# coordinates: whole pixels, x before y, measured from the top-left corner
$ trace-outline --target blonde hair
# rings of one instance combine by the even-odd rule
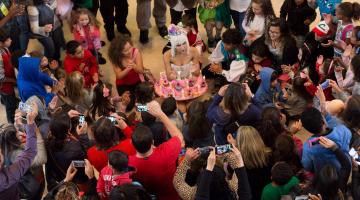
[[[269,158],[271,151],[270,149],[266,147],[259,133],[256,129],[251,126],[240,126],[237,132],[236,143],[237,148],[241,151],[245,166],[249,169],[256,168],[262,168],[266,166],[268,164]]]
[[[56,194],[55,199],[56,200],[80,200],[79,193],[79,191],[76,185],[77,184],[75,184],[71,182],[66,182],[68,183],[65,183],[61,186]]]
[[[85,93],[83,89],[84,87],[84,79],[81,73],[76,71],[75,71],[66,77],[65,85],[66,91],[66,95],[72,103],[77,103],[82,101],[84,96],[85,96]]]

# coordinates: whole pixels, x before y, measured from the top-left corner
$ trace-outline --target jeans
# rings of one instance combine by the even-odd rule
[[[175,24],[176,25],[180,22],[182,21],[182,15],[184,11],[186,13],[184,14],[189,14],[191,16],[196,20],[196,16],[197,8],[195,7],[189,10],[179,11],[177,11],[171,8],[170,11],[171,20],[171,24]],[[194,28],[196,29],[194,30],[198,30],[197,20]]]
[[[11,52],[13,52],[17,50],[22,50],[20,51],[25,52],[27,50],[28,42],[29,44],[30,33],[27,15],[21,15],[23,16],[18,16],[12,19],[8,22],[6,23],[5,27],[10,33],[10,37],[12,41],[10,48],[9,48]]]
[[[65,43],[64,34],[61,26],[60,26],[50,33],[50,36],[48,37],[38,38],[39,42],[43,45],[44,49],[44,54],[50,61],[53,60],[60,60],[60,50],[65,47]]]
[[[244,12],[239,12],[234,10],[230,10],[230,13],[234,22],[235,28],[240,31],[240,32],[243,37],[247,34],[246,33],[242,27],[242,24],[245,17],[246,11]]]
[[[124,27],[125,27],[127,20],[126,21],[128,14],[128,4],[127,0],[100,0],[100,12],[103,18],[104,22],[104,27],[107,33],[108,32],[113,32],[114,30],[114,22],[117,26],[118,30]],[[114,14],[114,9],[115,11],[115,17]]]
[[[137,0],[137,10],[136,19],[138,27],[141,30],[147,30],[151,28],[150,18],[151,16],[151,0]],[[154,7],[152,12],[155,19],[156,24],[158,28],[165,26],[166,20],[166,4],[165,0],[154,0]]]
[[[14,94],[9,95],[11,94],[0,93],[1,103],[5,106],[7,118],[8,123],[14,124],[14,119],[15,111],[17,107],[18,103],[18,99],[14,96],[16,95]]]

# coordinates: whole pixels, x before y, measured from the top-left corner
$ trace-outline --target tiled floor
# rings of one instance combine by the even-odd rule
[[[153,26],[150,32],[150,41],[148,44],[144,45],[138,42],[139,32],[137,28],[136,21],[136,0],[128,0],[129,4],[129,14],[127,19],[128,21],[127,25],[132,34],[132,37],[134,45],[141,50],[143,57],[145,67],[151,69],[152,73],[156,76],[158,76],[159,72],[164,70],[163,62],[161,53],[162,49],[167,42],[167,41],[159,36],[153,18],[150,20]],[[114,82],[114,76],[111,65],[109,62],[105,65],[101,66],[104,72],[107,81]],[[283,0],[272,0],[275,13],[279,14],[279,10]],[[30,41],[29,50],[34,49],[42,49],[41,45],[35,40]],[[6,116],[4,108],[1,104],[0,107],[0,123],[6,122]],[[65,39],[68,40],[72,39],[72,34],[69,33],[69,28],[66,22],[64,27],[65,35]],[[205,39],[205,32],[203,26],[199,24],[201,36]],[[107,49],[109,44],[108,41],[107,45],[101,50],[107,59]],[[103,28],[101,28],[102,40],[107,41],[106,36]],[[170,21],[169,8],[167,11],[167,17],[168,25]],[[102,21],[100,13],[98,13],[97,18],[100,21]],[[204,61],[206,62],[207,53],[204,55]],[[316,20],[319,21],[319,15]],[[354,1],[359,1],[357,0],[351,0]]]

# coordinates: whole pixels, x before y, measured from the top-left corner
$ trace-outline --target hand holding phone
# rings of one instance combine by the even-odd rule
[[[226,153],[231,152],[232,145],[230,144],[225,144],[227,145],[223,145],[217,146],[215,147],[215,151],[216,155],[221,155]]]
[[[85,167],[85,161],[83,160],[74,160],[73,159],[72,164],[75,168]]]

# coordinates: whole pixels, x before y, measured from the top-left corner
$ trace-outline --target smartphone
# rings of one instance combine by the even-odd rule
[[[224,154],[230,152],[232,147],[232,145],[230,144],[225,144],[227,145],[223,145],[217,146],[215,148],[215,153],[218,155]]]
[[[115,125],[117,124],[117,122],[116,118],[112,116],[108,116],[107,118]]]
[[[311,147],[315,145],[319,144],[319,138],[318,137],[316,138],[311,139],[307,142],[309,143],[309,147]]]
[[[201,147],[203,148],[199,148],[200,154],[205,154],[210,153],[212,149],[209,147]]]
[[[351,148],[349,152],[349,155],[356,161],[359,166],[360,164],[360,158],[357,152],[354,148]]]
[[[19,105],[19,110],[24,113],[28,113],[32,112],[32,108],[29,104],[22,102],[20,102]]]
[[[326,81],[321,84],[321,88],[324,90],[328,88],[329,86],[330,88],[330,82],[328,78]]]
[[[136,106],[138,112],[147,112],[148,110],[147,105],[140,105],[140,104]]]
[[[82,126],[85,122],[85,116],[83,115],[79,115],[79,126]]]
[[[85,161],[81,160],[76,160],[72,161],[73,166],[77,168],[81,167],[85,167]]]

